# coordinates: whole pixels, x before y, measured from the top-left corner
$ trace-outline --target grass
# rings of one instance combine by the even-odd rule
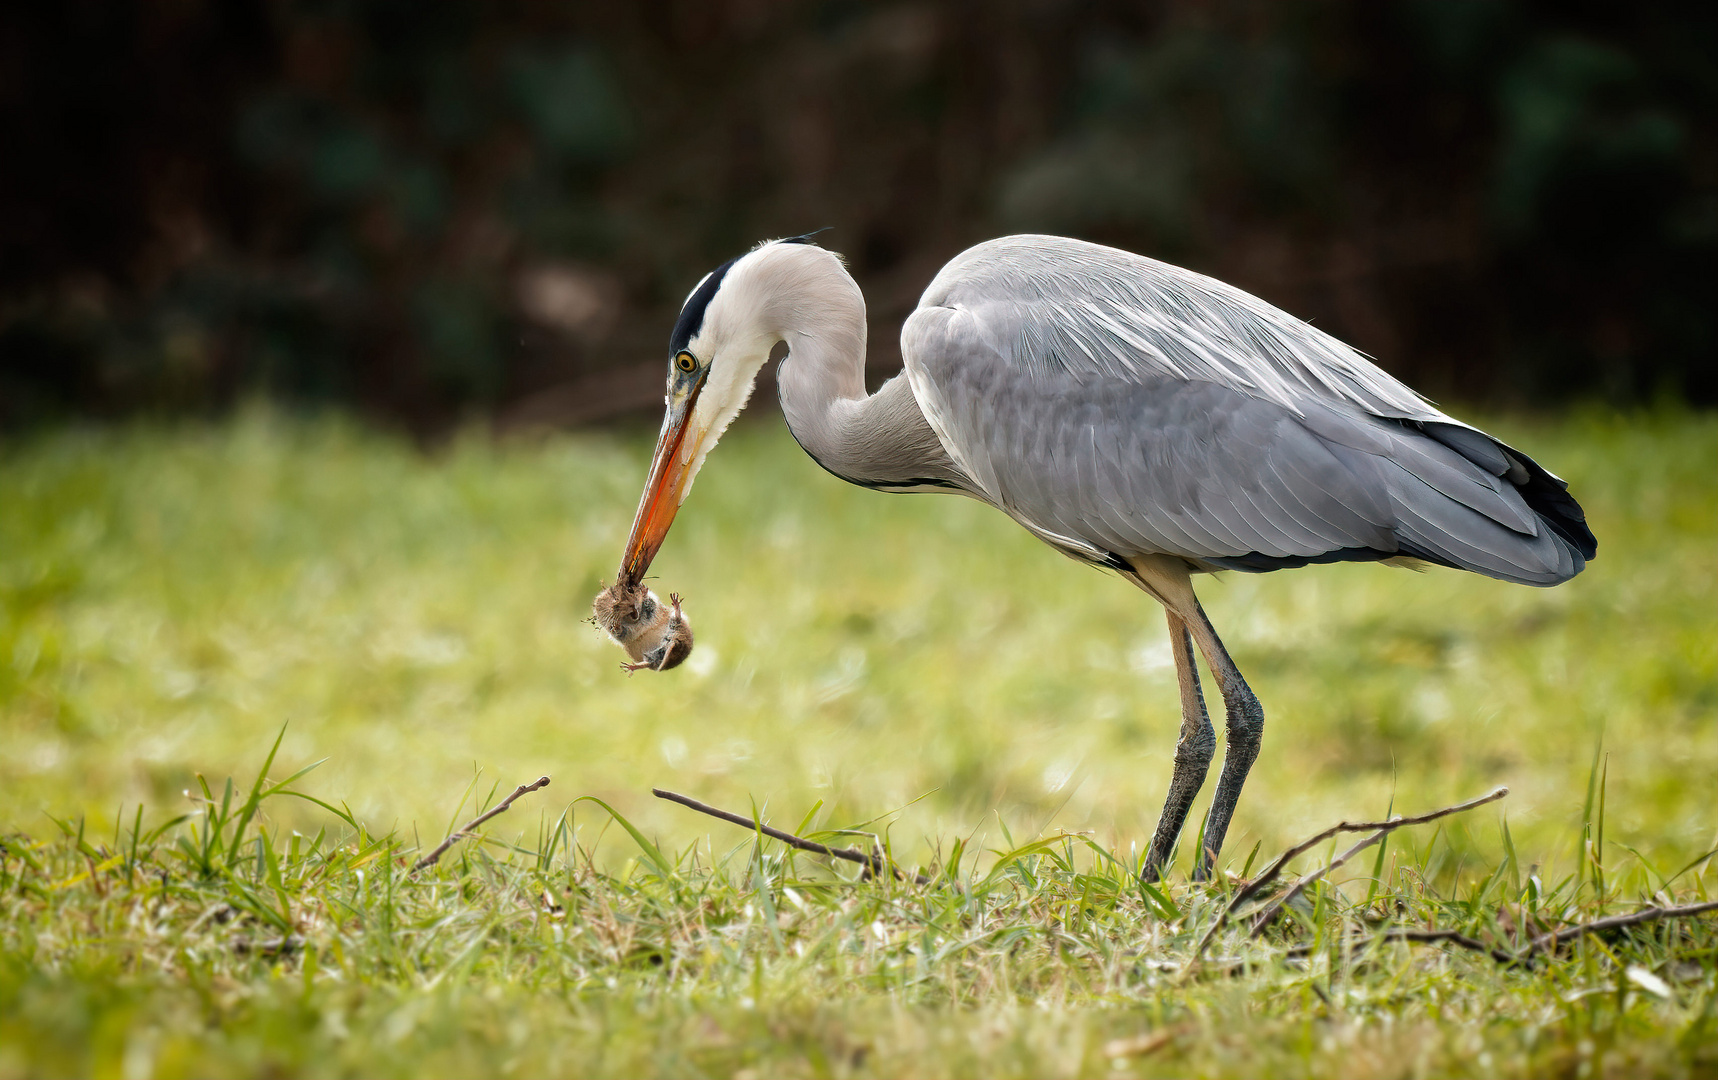
[[[63,431],[0,447],[0,1077],[60,1075],[1718,1075],[1718,930],[1710,916],[1588,938],[1529,971],[1442,946],[1366,942],[1376,927],[1433,925],[1511,948],[1525,929],[1710,895],[1718,737],[1718,420],[1673,411],[1492,424],[1571,479],[1601,539],[1600,559],[1571,585],[1539,592],[1452,573],[1333,567],[1205,582],[1201,596],[1267,708],[1266,747],[1238,812],[1225,860],[1237,875],[1334,820],[1429,809],[1509,784],[1504,803],[1394,836],[1317,888],[1256,944],[1226,929],[1197,973],[1184,964],[1226,894],[1175,878],[1154,893],[1132,876],[1165,789],[1178,716],[1161,617],[1135,590],[1047,553],[997,514],[967,500],[876,496],[827,478],[773,425],[741,426],[715,454],[655,570],[687,599],[700,641],[687,668],[631,677],[583,617],[618,555],[649,445],[645,433],[497,443],[474,435],[428,455],[337,420],[297,421],[258,410],[224,426]],[[925,888],[867,879],[647,796],[653,783],[809,833],[859,826],[938,878]],[[498,792],[546,773],[555,780],[417,876],[409,863]]]

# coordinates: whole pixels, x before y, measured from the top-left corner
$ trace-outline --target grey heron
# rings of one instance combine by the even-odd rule
[[[755,377],[779,342],[787,345],[777,376],[781,407],[794,438],[821,467],[852,484],[887,492],[955,492],[987,502],[1064,555],[1117,572],[1164,606],[1177,671],[1182,719],[1167,798],[1142,869],[1149,880],[1162,873],[1215,755],[1216,740],[1195,667],[1195,647],[1218,683],[1226,714],[1226,750],[1194,874],[1210,875],[1262,737],[1263,711],[1194,595],[1193,574],[1223,570],[1261,572],[1328,562],[1414,560],[1542,587],[1567,581],[1595,556],[1596,542],[1566,484],[1521,452],[1449,416],[1341,341],[1233,286],[1138,254],[1067,238],[1021,234],[982,243],[956,256],[934,277],[901,331],[902,373],[868,394],[865,381],[867,326],[864,296],[838,256],[804,237],[765,242],[707,274],[687,297],[670,337],[665,417],[621,566],[620,581],[638,587],[711,448],[748,400]]]

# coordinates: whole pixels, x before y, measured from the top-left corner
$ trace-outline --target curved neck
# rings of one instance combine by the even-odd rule
[[[788,427],[815,458],[837,450],[826,442],[843,428],[839,418],[868,397],[863,379],[868,338],[863,294],[843,270],[838,281],[812,279],[800,295],[785,297],[780,310],[779,338],[789,350],[777,369],[778,394]]]
[[[804,282],[804,288],[788,290],[779,308],[779,337],[789,348],[777,371],[778,395],[789,430],[810,456],[833,474],[862,486],[897,489],[967,487],[925,419],[905,377],[890,378],[875,394],[867,394],[864,378],[867,336],[864,297],[850,276],[836,264],[839,282],[820,275]]]

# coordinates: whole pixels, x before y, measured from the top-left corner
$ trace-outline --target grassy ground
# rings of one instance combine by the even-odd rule
[[[0,449],[0,1074],[979,1074],[1718,1075],[1718,935],[1710,917],[1590,940],[1529,971],[1434,945],[1344,946],[1385,923],[1445,926],[1512,948],[1520,929],[1627,910],[1645,898],[1704,899],[1718,873],[1695,861],[1718,843],[1718,420],[1676,412],[1492,425],[1570,478],[1601,539],[1600,559],[1571,585],[1540,592],[1449,572],[1336,566],[1202,584],[1205,603],[1267,708],[1266,742],[1225,853],[1236,873],[1336,819],[1427,809],[1509,784],[1507,801],[1393,838],[1254,944],[1227,930],[1199,972],[1184,964],[1222,896],[1177,877],[1157,896],[1130,876],[1166,785],[1178,716],[1161,615],[1130,587],[1052,555],[995,513],[966,500],[867,494],[821,474],[775,426],[742,427],[723,440],[656,566],[661,587],[685,593],[700,641],[687,668],[626,678],[617,651],[582,620],[618,555],[649,446],[645,434],[499,444],[473,436],[429,456],[337,421],[297,422],[260,412],[215,428],[59,432]],[[649,797],[653,783],[809,831],[855,825],[885,835],[896,856],[942,875],[928,888],[865,880]],[[432,870],[409,876],[408,863],[490,794],[543,773],[555,779]],[[328,759],[290,786],[328,806],[251,785],[283,723],[273,780]]]

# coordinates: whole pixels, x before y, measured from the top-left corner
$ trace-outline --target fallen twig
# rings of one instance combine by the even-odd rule
[[[1269,905],[1255,918],[1248,938],[1256,938],[1276,916],[1284,906],[1304,891],[1306,887],[1347,862],[1349,858],[1382,839],[1390,830],[1380,829],[1334,858],[1327,866],[1304,876],[1293,886]]]
[[[1486,945],[1482,942],[1452,930],[1420,930],[1403,929],[1399,930],[1387,930],[1378,935],[1377,939],[1388,941],[1395,940],[1424,943],[1447,942],[1471,951],[1485,953],[1498,963],[1511,964],[1530,962],[1506,951]]]
[[[1588,934],[1668,918],[1684,917],[1718,910],[1718,900],[1704,903],[1670,907],[1650,906],[1628,914],[1602,918],[1539,936],[1533,940],[1522,955],[1527,957]]]
[[[1486,954],[1499,964],[1532,967],[1536,954],[1587,934],[1669,918],[1684,917],[1718,911],[1718,900],[1696,904],[1669,907],[1651,906],[1628,914],[1608,917],[1569,927],[1537,937],[1524,950],[1514,953],[1491,946],[1452,930],[1426,930],[1396,929],[1386,930],[1361,943],[1360,948],[1374,941],[1447,942],[1468,950]],[[1312,947],[1301,947],[1289,950],[1287,956],[1308,955]]]
[[[798,849],[865,865],[872,873],[880,873],[887,869],[899,880],[908,876],[898,868],[878,857],[852,849],[829,847],[765,825],[760,821],[711,806],[685,795],[659,788],[652,788],[652,794],[659,798],[675,802],[697,811],[764,834]],[[928,884],[931,879],[921,874],[913,874],[916,884]]]
[[[1273,917],[1281,906],[1311,883],[1396,829],[1428,822],[1457,813],[1463,812],[1502,798],[1508,794],[1508,787],[1500,787],[1482,797],[1413,817],[1396,816],[1385,821],[1361,822],[1341,822],[1288,849],[1275,860],[1256,878],[1239,889],[1201,939],[1194,953],[1195,960],[1201,957],[1217,933],[1239,906],[1257,894],[1263,887],[1276,879],[1291,860],[1340,833],[1374,831],[1372,835],[1342,854],[1330,865],[1304,878],[1260,918]],[[1255,923],[1253,937],[1263,924]]]
[[[468,836],[479,826],[507,810],[521,796],[548,786],[550,782],[550,776],[543,776],[531,784],[518,786],[511,794],[493,808],[475,818],[445,839],[432,851],[413,864],[411,872],[415,872],[436,863],[453,844]]]
[[[1387,929],[1373,936],[1353,943],[1350,951],[1361,950],[1378,941],[1402,941],[1416,943],[1449,943],[1471,951],[1485,953],[1497,962],[1505,964],[1530,964],[1531,961],[1502,950],[1487,945],[1482,942],[1452,930]],[[1290,948],[1284,955],[1288,957],[1308,957],[1315,951],[1315,946],[1307,945]]]
[[[263,956],[286,956],[301,951],[304,945],[304,940],[300,935],[290,934],[284,936],[255,940],[241,938],[232,941],[232,949],[241,955],[252,954]]]
[[[1102,1051],[1105,1058],[1118,1059],[1145,1057],[1165,1048],[1190,1029],[1182,1026],[1131,1037],[1112,1039],[1104,1044]]]

